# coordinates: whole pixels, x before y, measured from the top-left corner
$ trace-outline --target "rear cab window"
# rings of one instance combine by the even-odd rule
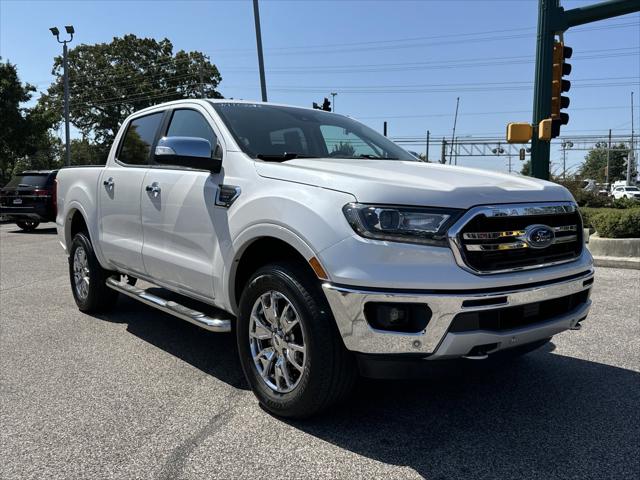
[[[164,112],[158,112],[133,119],[128,125],[127,130],[121,143],[117,159],[121,163],[132,166],[145,166],[149,164],[150,152],[155,140],[156,135],[164,114]]]

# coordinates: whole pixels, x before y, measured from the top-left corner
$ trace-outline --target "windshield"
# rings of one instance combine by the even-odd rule
[[[241,149],[249,156],[268,161],[283,161],[295,158],[323,157],[338,158],[356,158],[416,161],[415,157],[373,130],[349,118],[319,110],[246,103],[212,103],[215,109],[228,127]]]

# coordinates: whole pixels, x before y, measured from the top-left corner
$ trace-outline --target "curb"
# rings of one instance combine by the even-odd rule
[[[607,267],[614,268],[633,269],[640,270],[640,257],[620,257],[598,256],[593,256],[594,265],[597,267]]]

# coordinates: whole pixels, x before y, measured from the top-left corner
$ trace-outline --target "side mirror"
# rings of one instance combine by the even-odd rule
[[[213,151],[209,141],[203,138],[191,137],[164,137],[159,140],[154,152],[154,159],[157,164],[177,166],[210,171],[214,173],[220,173],[222,165],[222,154],[220,145],[218,143]]]

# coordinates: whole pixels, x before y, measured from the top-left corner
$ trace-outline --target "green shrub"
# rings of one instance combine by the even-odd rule
[[[612,207],[617,209],[636,208],[640,208],[640,203],[636,200],[631,199],[627,198],[621,198],[619,199],[614,199],[612,205]]]
[[[640,238],[640,208],[631,208],[627,209],[591,209],[587,216],[591,224],[599,235],[604,238]]]

